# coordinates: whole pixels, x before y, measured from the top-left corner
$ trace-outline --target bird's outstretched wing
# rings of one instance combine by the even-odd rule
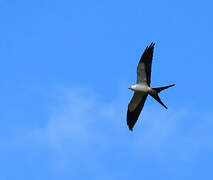
[[[146,99],[147,98],[147,94],[142,92],[135,92],[128,106],[127,119],[127,125],[128,125],[130,130],[132,131],[133,128],[138,119],[138,118],[143,107]]]
[[[151,71],[152,61],[154,46],[156,44],[152,43],[151,42],[150,46],[147,47],[144,52],[142,56],[141,57],[141,58],[137,67],[137,84],[148,84],[146,85],[150,86],[151,78]]]

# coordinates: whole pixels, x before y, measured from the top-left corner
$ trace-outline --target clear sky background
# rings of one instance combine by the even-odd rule
[[[0,0],[0,63],[0,111],[1,115],[0,136],[0,179],[5,180],[52,180],[89,179],[96,180],[138,179],[161,180],[200,179],[213,179],[212,163],[213,143],[212,71],[213,67],[213,20],[212,1],[181,0],[177,1],[120,1],[109,0],[105,1],[35,0],[28,1]],[[136,70],[137,64],[145,48],[152,42],[156,43],[153,60],[152,73],[152,87],[162,86],[175,83],[176,86],[161,93],[162,100],[168,107],[167,111],[152,98],[148,98],[138,122],[135,127],[133,132],[129,132],[126,122],[126,116],[127,106],[133,93],[126,88],[136,82]]]

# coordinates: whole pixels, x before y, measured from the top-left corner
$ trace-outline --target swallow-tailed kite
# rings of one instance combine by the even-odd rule
[[[141,58],[137,67],[137,81],[136,85],[133,85],[129,87],[129,89],[134,91],[134,94],[128,106],[127,119],[127,126],[128,124],[130,130],[132,131],[135,124],[138,119],[138,118],[146,100],[147,96],[150,95],[156,100],[163,106],[167,109],[167,108],[163,103],[160,98],[159,99],[158,93],[167,88],[174,86],[174,84],[167,86],[155,88],[151,88],[150,86],[151,78],[151,73],[152,59],[153,55],[154,43],[151,43],[145,50]]]

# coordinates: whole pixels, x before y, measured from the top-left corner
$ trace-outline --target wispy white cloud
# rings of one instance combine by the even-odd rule
[[[200,148],[210,146],[205,138],[207,133],[206,128],[213,125],[208,121],[209,115],[205,112],[195,113],[186,108],[165,110],[160,107],[156,109],[149,105],[145,107],[135,129],[132,133],[128,131],[128,127],[126,125],[126,109],[128,101],[124,102],[124,99],[111,102],[104,101],[96,94],[89,90],[77,89],[72,89],[63,96],[64,98],[63,103],[53,110],[44,129],[35,129],[35,136],[38,137],[54,148],[63,148],[64,145],[81,144],[97,144],[101,146],[106,146],[111,147],[115,145],[116,141],[125,142],[129,141],[130,146],[134,147],[135,152],[140,152],[147,153],[150,155],[163,156],[173,149],[170,146],[176,147],[176,153],[183,154],[187,152],[191,154],[192,148],[187,145],[190,144],[193,146],[199,146]],[[196,142],[194,140],[196,136]]]
[[[62,164],[67,163],[74,169],[78,168],[78,163],[84,164],[83,166],[88,169],[88,173],[95,174],[94,167],[99,170],[101,178],[101,173],[105,173],[105,177],[112,178],[110,173],[107,173],[107,165],[108,159],[115,155],[115,158],[119,158],[130,157],[137,160],[144,159],[148,159],[153,156],[160,161],[166,158],[172,158],[178,161],[191,162],[195,159],[197,154],[201,151],[207,148],[213,149],[211,142],[213,135],[211,131],[213,124],[210,119],[212,113],[204,112],[199,112],[195,113],[187,108],[173,109],[165,110],[160,107],[154,108],[148,103],[144,109],[133,132],[130,132],[126,124],[126,109],[128,100],[125,95],[111,102],[104,100],[99,96],[91,91],[82,89],[72,89],[65,92],[63,96],[60,96],[60,103],[50,111],[49,118],[44,128],[36,129],[31,129],[24,135],[28,134],[24,139],[32,143],[50,148],[57,154],[58,159]]]

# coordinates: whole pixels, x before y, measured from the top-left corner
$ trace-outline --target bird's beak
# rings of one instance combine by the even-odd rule
[[[127,88],[131,90],[131,86],[130,86]]]

